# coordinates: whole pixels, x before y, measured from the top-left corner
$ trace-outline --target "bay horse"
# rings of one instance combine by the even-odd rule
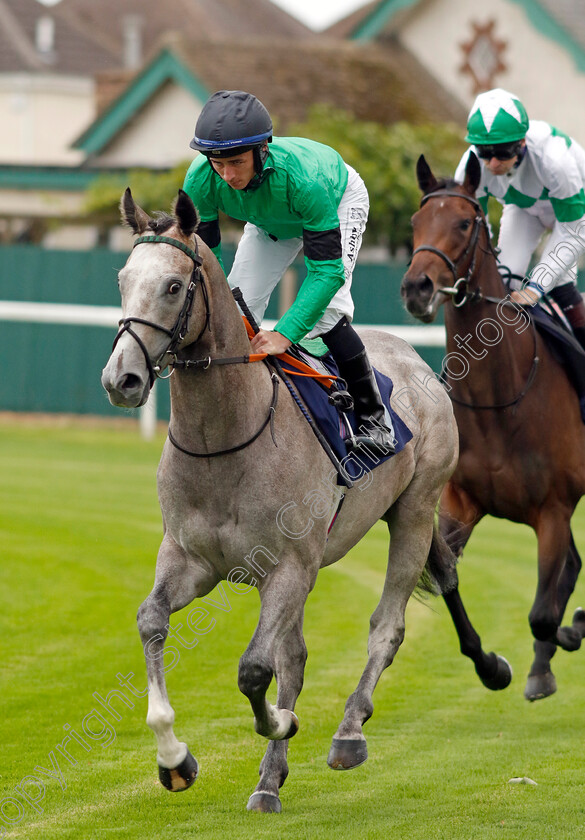
[[[512,302],[499,272],[486,220],[475,195],[480,179],[480,165],[474,154],[470,155],[462,185],[452,180],[437,181],[423,155],[417,162],[417,179],[423,196],[420,208],[412,218],[414,255],[400,287],[406,310],[423,322],[432,322],[443,303],[447,338],[442,380],[452,399],[459,432],[460,455],[457,467],[441,496],[439,512],[440,531],[456,554],[460,556],[476,524],[486,514],[529,525],[535,531],[538,544],[538,583],[528,622],[534,637],[534,658],[523,694],[530,702],[553,694],[557,685],[549,663],[558,646],[569,651],[578,649],[585,631],[585,610],[576,609],[571,626],[560,626],[582,564],[571,531],[571,517],[585,490],[585,431],[576,394],[565,371],[546,346],[524,307]],[[443,595],[460,639],[461,651],[472,660],[482,682],[492,690],[505,688],[513,677],[505,658],[485,653],[456,587]]]
[[[294,707],[302,686],[306,652],[302,629],[304,606],[320,569],[341,559],[380,518],[387,522],[391,538],[386,578],[378,606],[371,617],[367,663],[332,742],[328,763],[334,769],[351,769],[366,760],[367,750],[362,728],[373,712],[372,693],[384,669],[390,665],[403,639],[405,606],[425,570],[443,587],[454,570],[454,557],[440,537],[434,518],[439,495],[457,460],[457,432],[448,395],[421,407],[412,419],[413,437],[403,450],[360,478],[346,493],[342,504],[332,464],[290,393],[267,362],[251,357],[248,333],[217,259],[196,234],[198,215],[189,197],[180,190],[172,215],[160,214],[154,219],[137,205],[128,189],[121,200],[122,218],[138,238],[119,278],[123,318],[101,381],[113,405],[125,407],[143,406],[155,379],[170,367],[171,410],[169,428],[157,475],[164,534],[157,559],[154,587],[138,611],[138,627],[145,653],[148,679],[147,723],[156,735],[160,781],[173,792],[189,787],[197,776],[197,761],[173,732],[174,715],[165,686],[163,658],[170,616],[225,581],[229,587],[258,587],[261,604],[258,626],[239,663],[238,685],[251,704],[256,732],[270,740],[260,767],[260,780],[248,803],[248,810],[280,812],[279,789],[287,778],[287,744],[299,727]],[[391,376],[398,390],[413,377],[433,374],[408,344],[385,333],[367,330],[363,335],[374,365]],[[265,695],[274,676],[277,684],[277,703],[272,706]]]

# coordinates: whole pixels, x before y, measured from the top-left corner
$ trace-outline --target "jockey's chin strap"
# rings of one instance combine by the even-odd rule
[[[445,252],[432,245],[421,245],[414,250],[412,256],[423,251],[431,252],[439,256],[445,263],[453,275],[454,285],[450,287],[441,287],[437,291],[452,298],[453,305],[458,308],[464,305],[468,300],[480,299],[479,289],[470,294],[468,290],[469,283],[475,269],[477,249],[480,230],[485,228],[489,245],[492,249],[486,222],[479,203],[473,196],[453,190],[438,190],[424,195],[421,201],[421,207],[429,200],[433,198],[454,197],[466,200],[473,205],[476,214],[474,218],[471,236],[463,252],[456,260],[452,260]],[[471,258],[465,276],[458,277],[458,267],[471,252]]]
[[[197,342],[209,327],[210,317],[208,294],[201,268],[202,260],[198,252],[196,239],[194,249],[177,239],[159,235],[144,235],[135,240],[133,247],[143,243],[162,243],[171,245],[185,253],[193,262],[193,269],[183,304],[173,327],[169,328],[146,319],[130,316],[119,321],[120,329],[114,340],[112,351],[124,333],[129,333],[137,343],[143,353],[147,366],[151,389],[156,378],[167,378],[160,376],[163,360],[167,355],[171,356],[173,366],[176,361],[176,353],[179,346],[187,334],[195,299],[195,294],[199,284],[206,309],[204,325],[193,343]],[[169,335],[169,344],[153,363],[143,341],[131,326],[137,323],[142,324]]]

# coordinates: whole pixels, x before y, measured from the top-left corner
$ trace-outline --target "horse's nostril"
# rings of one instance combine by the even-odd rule
[[[433,288],[433,284],[431,279],[427,275],[423,275],[418,277],[415,281],[415,287],[418,293],[431,293]]]
[[[403,285],[402,291],[404,296],[412,297],[427,296],[427,297],[431,295],[433,290],[433,282],[425,273],[408,279]]]
[[[120,383],[120,391],[129,391],[134,390],[141,387],[142,383],[141,379],[136,375],[131,373],[127,373],[122,379]]]

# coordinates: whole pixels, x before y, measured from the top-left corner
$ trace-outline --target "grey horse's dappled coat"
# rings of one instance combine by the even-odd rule
[[[157,374],[174,361],[179,363],[171,378],[171,432],[180,446],[199,455],[193,458],[166,440],[158,472],[158,489],[164,525],[153,590],[139,609],[138,624],[146,655],[149,685],[148,723],[157,737],[160,778],[170,790],[184,789],[196,779],[197,762],[173,733],[174,714],[165,689],[162,653],[170,616],[224,581],[233,586],[257,586],[261,600],[260,621],[239,666],[239,687],[251,703],[257,732],[270,740],[248,808],[263,811],[280,811],[279,789],[287,776],[287,746],[299,725],[293,710],[302,686],[306,651],[302,631],[304,606],[320,568],[340,560],[381,517],[388,523],[391,541],[386,579],[380,602],[371,618],[367,664],[332,743],[329,765],[343,770],[360,764],[367,756],[362,724],[373,714],[372,693],[383,670],[391,663],[403,638],[405,607],[427,564],[442,587],[448,586],[452,558],[433,527],[437,499],[457,460],[457,434],[449,399],[427,366],[407,343],[391,335],[373,330],[362,334],[373,363],[395,381],[394,393],[407,397],[408,412],[401,412],[414,435],[403,451],[364,476],[349,490],[329,535],[327,529],[341,498],[331,463],[285,388],[280,390],[272,421],[254,438],[272,408],[275,385],[265,363],[197,365],[199,360],[246,356],[251,351],[246,330],[217,259],[195,235],[196,215],[189,198],[180,191],[171,225],[164,232],[167,241],[140,241],[119,276],[124,318],[131,321],[131,330],[122,330],[101,379],[114,405],[144,405],[150,389],[149,363]],[[187,330],[174,357],[165,351],[193,275],[194,260],[176,243],[199,252],[202,262]],[[122,201],[123,217],[137,235],[152,234],[158,224],[136,205],[128,190]],[[273,676],[277,683],[277,705],[267,702],[266,693]],[[225,455],[215,454],[252,440],[249,445]]]

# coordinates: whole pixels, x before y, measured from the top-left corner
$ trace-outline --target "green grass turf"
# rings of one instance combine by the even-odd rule
[[[0,743],[0,830],[6,838],[174,840],[180,838],[372,838],[420,840],[561,840],[582,835],[585,821],[585,759],[582,747],[584,653],[558,653],[553,662],[559,689],[555,696],[531,705],[521,696],[532,655],[527,617],[536,582],[535,540],[529,529],[490,519],[477,528],[460,568],[463,597],[486,646],[509,658],[515,678],[506,692],[490,693],[479,684],[471,664],[460,655],[454,631],[442,600],[412,601],[408,608],[406,640],[374,694],[375,714],[365,727],[370,757],[364,766],[347,773],[333,772],[325,765],[330,742],[365,662],[368,621],[382,588],[387,546],[385,526],[379,524],[345,560],[322,572],[307,605],[305,627],[309,656],[304,689],[297,706],[301,727],[289,750],[290,775],[282,791],[282,815],[249,814],[245,810],[266,742],[253,732],[251,710],[237,688],[237,664],[255,628],[258,612],[257,594],[228,595],[229,605],[205,604],[215,624],[194,649],[180,648],[180,659],[167,678],[176,717],[175,731],[200,761],[200,778],[188,792],[170,795],[157,782],[154,738],[145,724],[146,699],[133,697],[133,708],[116,701],[119,721],[103,710],[94,697],[120,688],[116,674],[129,675],[138,691],[145,687],[143,660],[135,624],[136,609],[151,587],[161,528],[154,477],[163,438],[142,442],[134,424],[27,423],[17,418],[0,418],[0,620],[2,627]],[[70,726],[81,735],[84,718],[99,733],[95,709],[108,721],[104,741],[91,740],[89,752],[71,741],[74,766],[55,750]],[[46,780],[44,795],[36,810],[14,791],[28,775]],[[585,549],[585,506],[573,517],[576,540]],[[52,771],[51,753],[61,768],[62,782],[34,770],[38,765]],[[569,612],[585,600],[582,581],[569,605]],[[509,784],[509,778],[527,776],[539,785]],[[40,791],[30,779],[23,788],[33,799]]]

